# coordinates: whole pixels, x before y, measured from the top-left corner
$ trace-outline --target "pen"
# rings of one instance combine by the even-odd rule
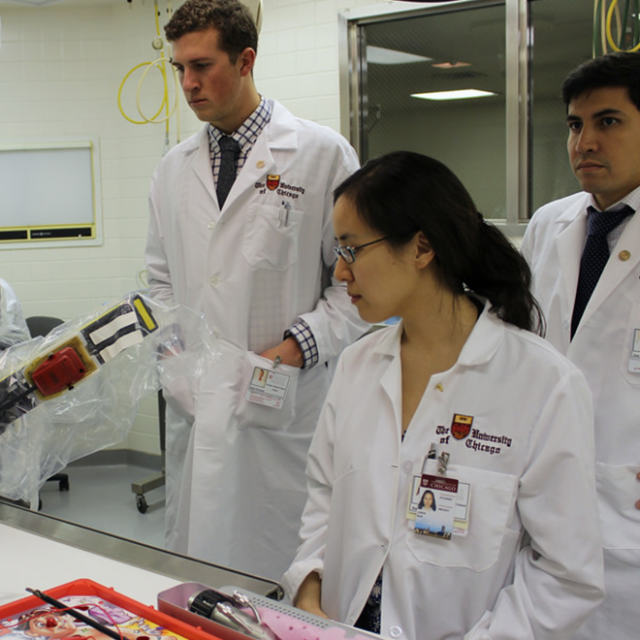
[[[62,610],[78,620],[83,622],[97,630],[109,636],[115,640],[122,640],[122,636],[119,632],[115,631],[108,627],[70,607],[40,591],[35,589],[27,588],[26,590],[45,602],[57,608]]]
[[[291,204],[282,200],[281,207],[278,213],[278,228],[283,226],[287,228],[289,219],[289,213],[291,208]]]

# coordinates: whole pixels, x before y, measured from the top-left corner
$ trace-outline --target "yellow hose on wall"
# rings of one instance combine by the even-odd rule
[[[127,72],[122,81],[119,88],[117,98],[120,112],[125,119],[135,125],[156,124],[165,123],[165,153],[169,145],[169,120],[176,114],[177,141],[180,139],[179,124],[179,100],[180,86],[177,72],[171,64],[171,60],[165,53],[165,43],[160,32],[158,0],[154,0],[156,36],[152,42],[152,46],[158,53],[156,60],[139,63]],[[154,68],[159,70],[162,77],[163,97],[157,112],[151,116],[144,115],[141,102],[142,87],[149,71]],[[131,117],[124,111],[122,104],[122,93],[125,85],[134,72],[142,68],[146,68],[138,81],[136,92],[136,104],[140,121]],[[167,63],[173,75],[175,100],[173,106],[170,105],[169,84],[167,69]],[[168,5],[168,13],[171,13],[171,5],[169,0]],[[163,112],[164,116],[160,117]]]
[[[594,25],[593,52],[594,56],[613,51],[621,51],[636,52],[640,50],[640,25],[638,21],[638,13],[640,9],[640,0],[625,0],[623,7],[619,0],[594,0]],[[617,32],[618,38],[616,43],[613,32]],[[613,27],[615,17],[615,30]]]

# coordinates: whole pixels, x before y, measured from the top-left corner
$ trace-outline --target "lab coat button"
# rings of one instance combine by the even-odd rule
[[[411,472],[413,468],[413,463],[408,460],[403,463],[402,467],[403,471],[407,474],[411,473]]]
[[[393,638],[398,638],[403,634],[402,629],[398,626],[391,626],[389,630],[389,635]]]
[[[210,221],[207,226],[208,226],[208,229],[212,230],[216,227],[217,223],[216,221]]]
[[[631,253],[627,250],[623,250],[619,252],[618,256],[620,261],[627,261],[631,258]]]
[[[213,276],[209,279],[209,283],[214,287],[217,287],[219,283],[219,279],[217,276]]]

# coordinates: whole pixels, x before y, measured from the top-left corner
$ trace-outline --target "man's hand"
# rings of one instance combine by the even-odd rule
[[[281,359],[281,363],[300,368],[303,366],[304,362],[302,351],[296,339],[292,337],[289,337],[275,347],[268,349],[259,355],[274,362],[278,355]]]

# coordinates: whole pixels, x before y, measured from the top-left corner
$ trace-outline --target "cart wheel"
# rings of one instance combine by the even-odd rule
[[[59,491],[69,491],[70,487],[69,479],[70,478],[66,477],[59,481]]]
[[[144,495],[139,494],[141,495],[137,495],[136,500],[137,508],[139,512],[143,514],[147,512],[148,506],[148,505],[144,496]]]

